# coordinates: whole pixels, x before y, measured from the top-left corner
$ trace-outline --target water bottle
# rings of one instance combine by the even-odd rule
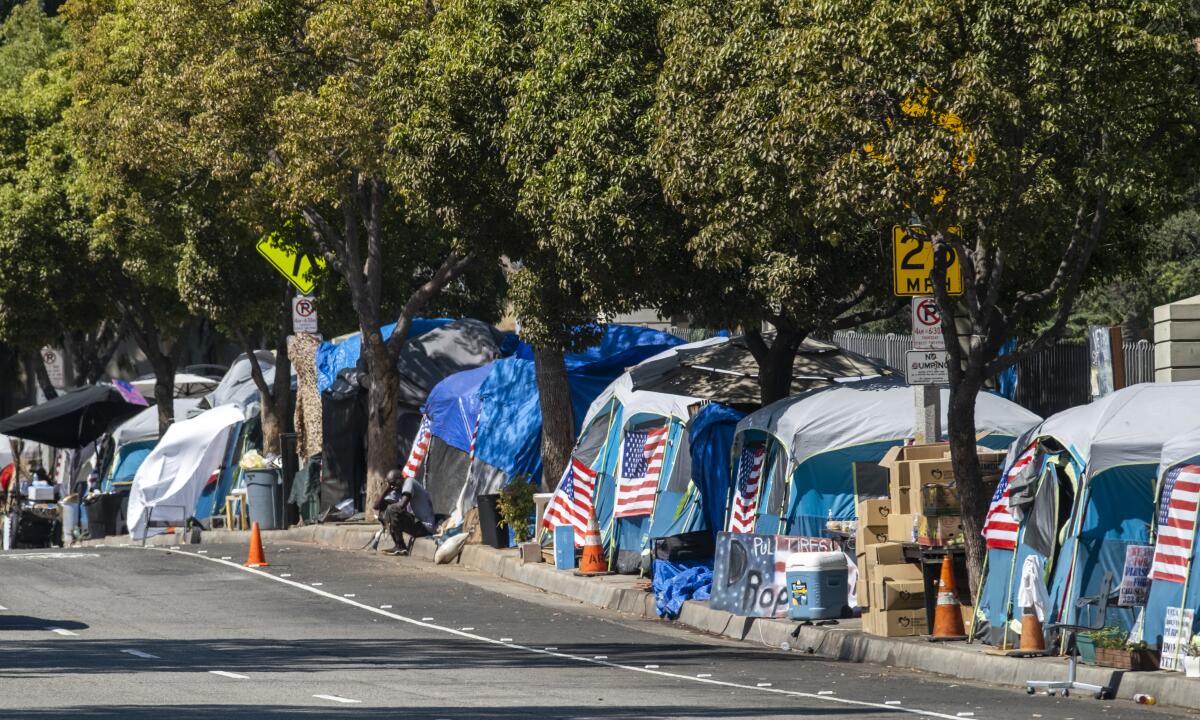
[[[1157,702],[1155,696],[1143,693],[1134,694],[1133,700],[1138,704],[1151,705],[1156,705]]]

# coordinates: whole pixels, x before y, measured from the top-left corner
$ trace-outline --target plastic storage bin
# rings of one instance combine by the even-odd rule
[[[788,617],[795,620],[823,620],[841,618],[848,605],[848,569],[846,556],[840,552],[798,552],[791,555],[786,564],[786,581],[789,595]]]
[[[249,519],[251,523],[257,522],[262,530],[282,528],[284,522],[280,480],[277,471],[273,469],[243,470],[244,483],[247,491]]]

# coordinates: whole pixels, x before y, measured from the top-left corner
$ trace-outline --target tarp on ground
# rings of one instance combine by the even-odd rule
[[[1070,508],[1064,508],[1059,527],[1054,529],[1057,547],[1045,561],[1053,622],[1072,622],[1079,618],[1074,600],[1096,594],[1105,574],[1111,572],[1119,583],[1128,545],[1147,544],[1155,509],[1155,491],[1164,443],[1181,432],[1200,427],[1200,382],[1138,384],[1119,390],[1084,406],[1069,409],[1046,419],[1031,435],[1038,443],[1041,481],[1047,481],[1052,462],[1059,461],[1065,481],[1074,484]],[[1016,550],[991,551],[980,608],[991,628],[990,641],[1013,637],[1015,632],[1006,633],[1015,600],[1021,564],[1033,550],[1025,544],[1026,523],[1021,523]],[[1135,618],[1131,609],[1109,606],[1109,622],[1130,629]],[[1009,464],[1016,459],[1010,451]]]
[[[348,368],[354,368],[361,354],[361,333],[354,333],[344,338],[325,342],[318,348],[315,359],[318,390],[323,393],[333,384],[339,371]],[[452,322],[451,318],[418,318],[413,320],[406,339],[410,339]],[[380,328],[385,342],[391,338],[397,323],[391,323]]]
[[[899,379],[880,378],[832,385],[778,401],[747,416],[738,425],[734,453],[739,453],[744,445],[758,443],[777,446],[764,470],[765,484],[757,494],[756,532],[796,535],[823,536],[827,519],[848,520],[856,519],[855,464],[879,462],[889,449],[915,436],[912,388]],[[1040,421],[1040,417],[992,393],[980,393],[976,406],[976,429],[992,434],[981,443],[1000,450]],[[945,429],[949,390],[941,390],[942,425]]]
[[[197,503],[210,477],[220,468],[226,452],[231,430],[243,420],[242,410],[233,405],[224,405],[210,410],[194,418],[174,423],[139,468],[131,488],[127,517],[132,539],[139,540],[158,531],[154,526],[164,523],[181,527],[194,513]]]

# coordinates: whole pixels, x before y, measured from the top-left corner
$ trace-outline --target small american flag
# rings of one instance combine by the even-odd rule
[[[648,431],[627,431],[624,439],[620,474],[618,478],[613,518],[649,515],[653,510],[660,476],[662,472],[669,426],[665,425]]]
[[[431,422],[428,415],[424,415],[417,434],[408,459],[402,471],[402,476],[406,479],[415,478],[428,452],[431,436]]]
[[[1018,475],[1032,463],[1036,454],[1037,446],[1034,442],[1021,454],[1001,480],[992,499],[985,521],[983,532],[988,549],[1016,550],[1019,524],[1010,511],[1010,480]]]
[[[756,514],[761,475],[766,454],[765,447],[746,447],[741,454],[737,470],[735,494],[732,502],[728,531],[738,533],[749,533],[753,531]]]
[[[1156,544],[1150,575],[1151,580],[1161,580],[1184,584],[1195,536],[1198,504],[1200,500],[1200,465],[1186,465],[1171,470],[1165,478]]]
[[[554,527],[568,524],[574,529],[576,545],[582,546],[588,529],[589,520],[594,510],[594,496],[597,472],[573,457],[549,505],[544,513],[542,527],[552,532]]]

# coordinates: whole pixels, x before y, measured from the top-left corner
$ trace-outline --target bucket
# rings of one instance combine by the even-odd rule
[[[73,544],[75,531],[79,525],[80,515],[80,504],[74,501],[68,502],[65,501],[60,503],[61,507],[62,529],[62,542],[65,547]]]

